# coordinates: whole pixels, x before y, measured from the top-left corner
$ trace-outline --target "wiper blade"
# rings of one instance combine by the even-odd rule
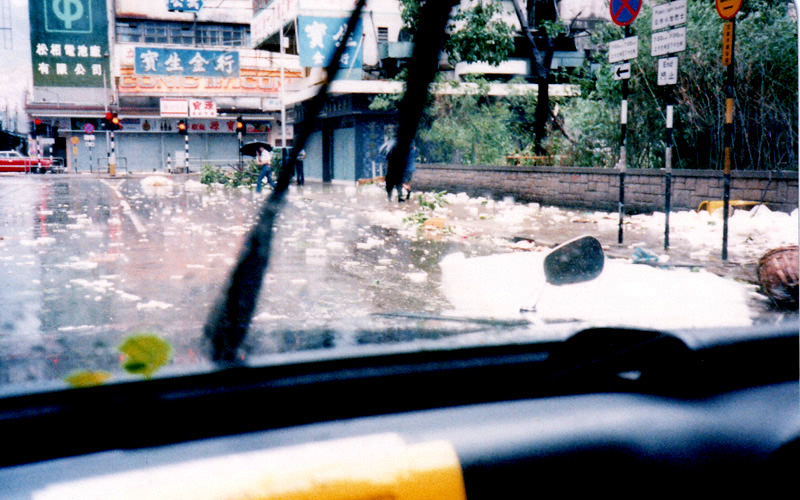
[[[347,45],[343,43],[336,48],[326,69],[326,78],[315,97],[310,102],[308,112],[299,129],[285,168],[281,169],[275,188],[262,207],[258,220],[248,235],[226,286],[211,311],[204,328],[204,335],[210,343],[212,361],[222,365],[235,365],[240,363],[239,350],[247,334],[256,306],[271,253],[272,234],[276,219],[284,202],[299,153],[303,149],[312,129],[311,122],[316,119],[322,109],[331,83],[339,68],[339,62]],[[355,30],[366,0],[358,0],[347,24],[343,40],[347,40]]]
[[[388,313],[373,313],[373,316],[400,318],[419,320],[428,320],[443,321],[467,323],[484,325],[502,327],[518,327],[527,326],[532,323],[525,319],[504,319],[482,318],[474,318],[459,316],[446,316],[431,314],[403,312],[390,312]]]

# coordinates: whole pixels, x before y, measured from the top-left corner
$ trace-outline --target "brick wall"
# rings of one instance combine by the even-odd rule
[[[431,164],[419,164],[414,175],[413,186],[415,190],[444,190],[498,198],[512,196],[519,201],[531,201],[549,205],[617,211],[620,175],[618,170],[599,168],[510,166],[474,166]],[[731,200],[763,201],[773,210],[789,212],[798,207],[798,172],[732,171],[731,176]],[[671,205],[674,210],[696,209],[703,200],[721,200],[723,195],[723,175],[721,171],[701,170],[673,170]],[[627,169],[625,177],[625,204],[628,211],[635,212],[662,211],[664,206],[665,175],[663,170]]]

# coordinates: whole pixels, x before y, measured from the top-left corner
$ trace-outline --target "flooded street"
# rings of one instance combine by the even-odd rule
[[[59,379],[76,369],[111,369],[120,362],[117,347],[128,334],[154,332],[172,343],[175,365],[199,364],[205,357],[200,335],[210,307],[219,294],[266,193],[202,186],[195,176],[102,178],[87,175],[33,176],[0,177],[0,301],[0,384]],[[592,234],[602,241],[609,257],[628,257],[637,245],[658,249],[657,216],[627,221],[626,244],[616,245],[616,214],[585,213],[455,195],[429,194],[402,204],[388,202],[380,186],[326,186],[310,183],[302,187],[292,186],[277,229],[270,264],[251,330],[250,350],[259,354],[323,348],[354,340],[338,338],[337,322],[399,311],[433,315],[452,312],[501,317],[504,311],[474,300],[481,293],[499,297],[510,290],[520,293],[501,304],[515,311],[533,296],[537,276],[528,273],[551,246],[581,234]],[[727,269],[729,275],[742,280],[751,271],[761,247],[734,246],[730,264],[721,263],[699,242],[682,245],[682,236],[676,235],[670,257],[691,266]],[[702,272],[700,288],[716,279],[745,304],[745,322],[760,315],[766,306],[753,294],[754,286]],[[573,318],[575,311],[563,311],[572,299],[554,291],[545,293],[539,308],[548,319]],[[629,280],[653,280],[625,274],[631,267],[666,276],[668,272],[620,260],[608,267]],[[597,292],[587,288],[588,300],[609,314],[621,314],[597,299]],[[503,264],[496,256],[523,255]],[[697,269],[682,269],[695,275],[677,279],[698,280]],[[368,343],[382,339],[358,338],[357,342]],[[590,319],[604,320],[596,311]]]

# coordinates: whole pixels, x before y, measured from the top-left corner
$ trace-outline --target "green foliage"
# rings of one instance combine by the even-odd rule
[[[220,184],[227,187],[255,186],[260,171],[260,167],[253,160],[249,160],[240,171],[238,168],[232,169],[225,167],[217,167],[209,165],[204,165],[201,172],[200,182],[207,185],[214,184]]]
[[[476,92],[468,92],[462,95],[438,95],[427,111],[426,126],[421,128],[419,136],[422,155],[428,162],[449,162],[463,164],[501,164],[505,162],[504,156],[515,147],[509,129],[513,116],[505,102],[487,98],[487,86],[481,84]]]
[[[168,363],[171,359],[172,348],[169,342],[154,334],[143,333],[129,336],[118,348],[124,355],[123,364],[123,368],[130,373],[135,374],[140,374],[147,378],[151,378],[156,371]]]
[[[439,209],[450,203],[444,198],[447,193],[446,191],[432,193],[421,193],[417,196],[417,200],[420,210],[413,213],[403,219],[403,223],[414,225],[421,229],[429,219],[430,220],[434,212]]]
[[[679,55],[678,84],[672,88],[657,86],[657,59],[650,56],[651,8],[645,4],[633,26],[639,37],[639,57],[632,62],[633,76],[629,82],[628,145],[628,166],[643,168],[662,168],[664,164],[666,102],[674,102],[674,168],[721,168],[724,148],[725,70],[721,63],[722,23],[712,1],[688,0],[687,50]],[[737,18],[735,54],[735,120],[734,158],[738,167],[756,169],[797,169],[797,84],[797,23],[787,13],[787,2],[771,2],[764,0],[747,0]],[[563,111],[568,132],[580,139],[574,144],[562,144],[562,153],[576,158],[576,164],[586,164],[596,160],[597,150],[614,150],[612,155],[603,154],[607,166],[613,164],[619,148],[619,107],[622,83],[613,80],[611,67],[603,53],[596,61],[602,66],[598,73],[581,78],[582,97],[568,103]],[[593,34],[593,41],[601,45],[623,37],[623,29],[609,23]]]
[[[462,61],[471,63],[476,62],[486,62],[492,65],[497,65],[507,60],[514,49],[513,36],[514,29],[497,16],[503,11],[501,2],[480,1],[468,6],[460,5],[452,16],[442,49],[448,54],[448,61],[452,64]],[[412,38],[416,34],[421,7],[426,0],[401,0],[401,15],[404,27]]]
[[[217,168],[207,164],[202,167],[200,179],[200,183],[208,185],[213,184],[228,184],[229,179],[221,169]]]

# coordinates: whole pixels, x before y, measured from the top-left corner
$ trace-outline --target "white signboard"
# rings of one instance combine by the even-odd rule
[[[677,84],[678,66],[678,57],[670,57],[668,58],[663,58],[658,60],[658,67],[657,84],[660,86]]]
[[[609,43],[608,57],[609,63],[613,63],[628,60],[634,59],[638,57],[638,36],[635,36],[613,41]]]
[[[678,25],[685,24],[687,19],[687,4],[686,0],[679,0],[668,3],[654,6],[652,10],[652,30],[654,31]]]
[[[189,112],[189,116],[193,118],[213,118],[218,116],[216,102],[212,99],[188,99]]]
[[[651,56],[657,56],[684,51],[686,48],[686,26],[652,34],[651,51]]]
[[[160,98],[160,116],[165,117],[188,117],[188,103],[187,99],[169,98]]]

